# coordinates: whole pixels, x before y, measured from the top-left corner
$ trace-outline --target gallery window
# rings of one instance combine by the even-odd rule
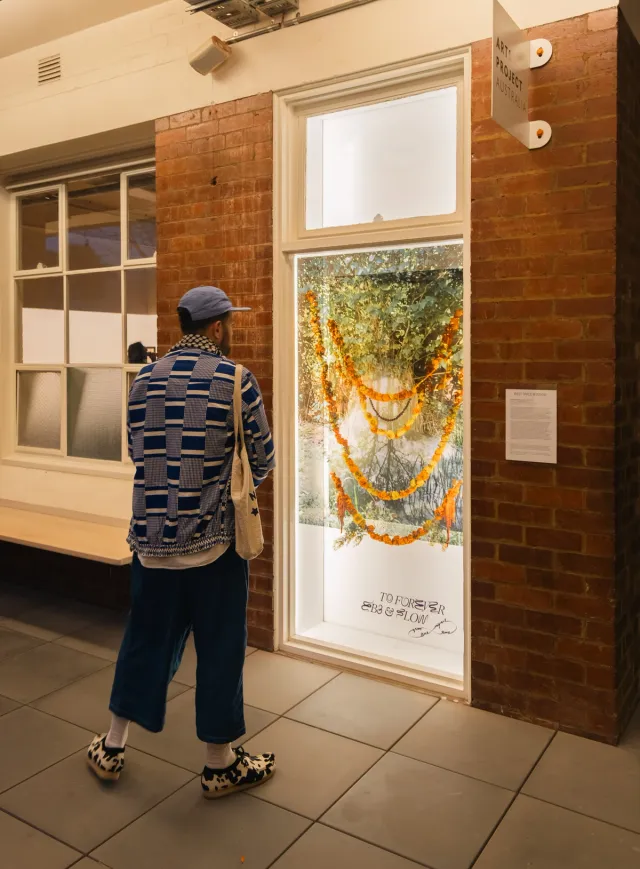
[[[465,401],[465,63],[464,56],[285,95],[276,102],[280,124],[280,248],[277,311],[278,382],[284,378],[278,409],[281,441],[277,529],[284,523],[280,565],[283,607],[280,641],[285,648],[434,684],[459,695],[465,691],[466,615]]]
[[[125,412],[128,385],[140,366],[157,355],[155,169],[151,166],[138,166],[128,171],[101,171],[15,192],[14,345],[15,405],[15,452],[124,463],[127,459]]]

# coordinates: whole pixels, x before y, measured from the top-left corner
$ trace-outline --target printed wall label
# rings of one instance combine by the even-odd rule
[[[506,389],[506,460],[556,464],[557,460],[557,390],[544,390]]]

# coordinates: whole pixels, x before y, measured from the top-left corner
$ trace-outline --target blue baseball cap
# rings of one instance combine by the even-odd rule
[[[179,301],[178,308],[187,310],[193,322],[204,321],[220,317],[230,312],[237,312],[250,311],[251,308],[234,306],[224,291],[216,287],[210,286],[201,286],[189,290]]]

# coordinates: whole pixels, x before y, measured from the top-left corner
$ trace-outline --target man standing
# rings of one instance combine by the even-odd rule
[[[222,289],[201,286],[187,292],[177,307],[184,338],[163,358],[141,369],[130,392],[128,418],[129,448],[135,467],[132,520],[128,539],[132,548],[131,609],[117,664],[110,705],[112,720],[109,733],[95,737],[88,751],[89,766],[102,779],[117,780],[122,770],[129,723],[133,721],[153,733],[164,727],[167,687],[178,669],[189,634],[193,630],[197,657],[196,734],[206,745],[206,759],[201,781],[205,796],[210,799],[260,784],[275,772],[274,754],[252,756],[232,745],[245,734],[242,678],[247,635],[248,565],[234,550],[234,510],[229,491],[235,442],[233,401],[235,364],[227,357],[231,350],[233,313],[247,308],[234,308]],[[242,415],[247,451],[256,487],[264,481],[274,465],[274,448],[258,384],[250,372],[244,371],[242,381]]]

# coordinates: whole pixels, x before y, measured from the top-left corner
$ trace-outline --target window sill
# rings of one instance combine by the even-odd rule
[[[134,472],[133,463],[115,462],[104,462],[53,456],[38,455],[15,452],[0,458],[0,465],[25,468],[37,470],[52,471],[132,481]]]

